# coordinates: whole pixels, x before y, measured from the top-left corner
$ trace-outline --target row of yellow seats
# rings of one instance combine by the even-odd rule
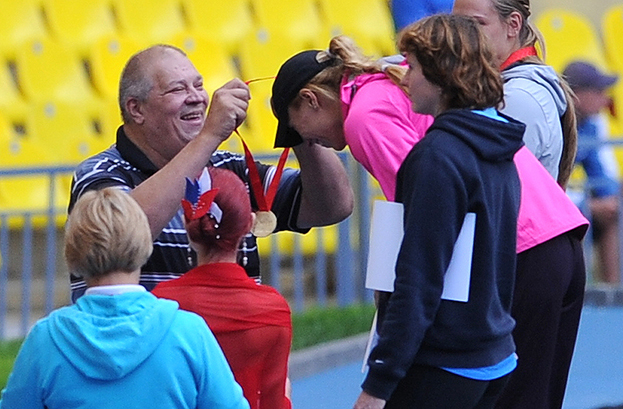
[[[31,38],[39,37],[49,32],[57,39],[74,45],[85,52],[98,38],[117,33],[130,37],[142,45],[166,41],[180,33],[186,31],[226,44],[228,49],[233,50],[239,47],[250,32],[260,28],[270,33],[279,32],[287,37],[320,46],[324,45],[323,41],[334,35],[343,33],[353,36],[362,44],[389,52],[394,48],[391,39],[393,28],[387,3],[383,0],[244,0],[216,1],[194,0],[93,0],[76,2],[72,0],[22,0],[18,2],[2,0],[0,6],[3,12],[0,16],[0,42],[18,45]]]
[[[324,47],[332,34],[347,33],[377,54],[393,53],[392,27],[387,5],[383,0],[367,1],[320,2],[321,6],[312,1],[238,0],[227,2],[209,2],[193,0],[126,1],[122,0],[99,0],[87,2],[75,2],[68,0],[26,0],[21,2],[3,2],[0,18],[0,51],[5,59],[0,71],[0,86],[9,91],[0,97],[0,107],[12,116],[24,116],[27,107],[23,100],[48,103],[56,101],[90,107],[93,115],[102,110],[101,98],[110,101],[116,97],[119,74],[125,61],[134,52],[152,42],[169,42],[184,48],[207,80],[206,87],[210,92],[234,76],[249,78],[275,74],[281,62],[303,48]],[[255,101],[250,110],[247,131],[249,145],[256,150],[270,149],[275,127],[269,104],[269,87],[265,84],[252,87]]]
[[[62,212],[67,206],[69,197],[70,181],[70,175],[66,174],[51,176],[45,173],[38,173],[26,175],[20,174],[16,175],[0,174],[0,213],[7,214],[23,212],[30,212],[40,214],[45,214],[51,206],[62,213],[55,219],[55,223],[61,226],[64,222],[64,216]],[[0,113],[0,171],[13,170],[27,167],[52,166],[57,165],[55,155],[44,145],[25,135],[22,130],[16,130],[5,116]],[[24,220],[22,216],[17,215],[8,217],[8,223],[11,228],[21,227]],[[35,216],[32,221],[35,226],[40,226],[47,223],[47,216]]]
[[[555,68],[558,72],[562,72],[567,64],[574,60],[583,60],[591,62],[603,69],[618,74],[621,78],[612,90],[612,94],[615,104],[615,115],[611,117],[612,135],[618,137],[623,137],[623,4],[611,6],[604,14],[599,30],[583,15],[565,9],[550,9],[539,15],[535,22],[544,37],[546,45],[546,61]]]

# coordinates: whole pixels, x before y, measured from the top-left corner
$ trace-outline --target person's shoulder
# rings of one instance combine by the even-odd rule
[[[541,93],[545,94],[548,93],[546,88],[538,83],[526,78],[513,78],[505,83],[504,88],[505,100],[509,98],[519,98],[530,101],[535,100],[535,95]]]
[[[210,160],[211,164],[215,167],[222,168],[234,171],[236,173],[246,170],[246,165],[245,158],[243,155],[229,151],[223,150],[216,150],[212,155]]]
[[[118,165],[129,169],[134,168],[129,162],[125,161],[117,149],[115,145],[101,152],[86,159],[79,164],[76,169],[76,174],[85,173],[89,173],[95,170],[100,170],[102,171],[111,169],[111,165]]]
[[[393,81],[383,74],[376,74],[372,77],[371,77],[360,85],[355,94],[355,98],[353,100],[353,104],[359,101],[363,102],[373,99],[377,105],[379,101],[384,101],[391,102],[395,104],[396,102],[405,103],[410,107],[410,102],[408,97],[401,87],[394,83]]]

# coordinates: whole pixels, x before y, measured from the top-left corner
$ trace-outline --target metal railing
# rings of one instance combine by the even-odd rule
[[[374,294],[364,288],[372,200],[382,197],[378,186],[361,166],[348,155],[341,152],[340,157],[347,169],[356,195],[356,205],[353,215],[336,226],[312,229],[306,236],[284,231],[259,240],[260,254],[262,261],[262,276],[265,283],[276,288],[288,299],[294,311],[302,311],[311,306],[324,306],[332,304],[343,306],[358,302],[371,302]],[[74,166],[59,166],[0,170],[0,181],[27,176],[43,175],[49,179],[49,203],[45,209],[0,210],[0,339],[24,336],[35,321],[56,308],[70,303],[68,273],[62,257],[63,223],[66,208],[55,208],[54,199],[58,176],[68,176],[74,171]],[[592,248],[589,234],[586,241],[587,268],[591,268]],[[277,162],[277,155],[257,155],[256,159],[271,163]],[[623,139],[605,142],[614,146],[623,145]],[[620,246],[623,245],[623,227],[619,223]],[[620,220],[623,220],[623,203],[620,204]],[[580,188],[586,190],[591,187],[584,183]],[[43,217],[46,223],[33,222]],[[589,278],[589,289],[595,282]],[[623,256],[623,247],[618,254]]]
[[[280,232],[260,241],[260,253],[262,260],[262,275],[265,283],[277,288],[289,301],[294,311],[301,311],[311,306],[322,306],[333,304],[343,306],[358,302],[370,302],[373,294],[363,286],[367,253],[371,199],[379,192],[365,170],[348,155],[340,154],[355,186],[357,208],[353,215],[336,226],[314,229],[305,236],[287,232]],[[0,181],[27,176],[46,176],[49,181],[49,202],[47,208],[41,209],[0,209],[0,339],[24,336],[35,321],[53,310],[70,303],[68,273],[62,257],[64,216],[66,208],[55,208],[54,199],[58,176],[68,176],[74,171],[74,166],[59,166],[0,170]],[[257,159],[271,163],[277,161],[278,155],[257,155]],[[313,251],[303,249],[303,240],[308,246],[311,238]],[[283,242],[291,244],[283,249]]]

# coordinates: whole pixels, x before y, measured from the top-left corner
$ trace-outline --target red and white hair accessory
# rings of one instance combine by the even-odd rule
[[[186,222],[200,218],[207,214],[209,214],[216,219],[217,223],[221,222],[223,212],[214,201],[219,190],[218,188],[212,189],[212,181],[208,169],[204,168],[199,178],[192,181],[186,177],[186,187],[185,196],[182,200],[182,205]]]

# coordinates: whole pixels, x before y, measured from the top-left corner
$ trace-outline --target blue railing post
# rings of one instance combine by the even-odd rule
[[[56,216],[55,207],[55,195],[56,185],[55,180],[56,173],[52,172],[50,175],[50,190],[49,204],[47,216],[46,233],[46,256],[45,279],[45,302],[44,311],[46,315],[50,313],[54,306],[54,283],[56,272],[56,235],[55,220]]]
[[[33,252],[32,239],[33,235],[32,224],[32,216],[30,213],[26,213],[24,217],[22,251],[22,277],[21,328],[21,334],[25,336],[28,332],[30,325],[31,294],[32,284],[32,256]]]
[[[373,293],[365,288],[365,281],[367,270],[367,265],[369,249],[370,221],[371,217],[370,202],[371,197],[370,184],[370,177],[363,167],[358,167],[360,197],[358,202],[360,207],[359,220],[359,236],[360,238],[358,258],[359,262],[359,278],[358,282],[359,294],[361,294],[360,300],[364,302],[373,302]]]
[[[270,285],[278,291],[281,292],[281,255],[278,246],[277,234],[273,234],[270,238],[271,242],[270,267]]]
[[[316,253],[315,262],[316,299],[319,306],[325,306],[327,302],[327,278],[326,269],[327,265],[326,261],[327,257],[324,248],[324,236],[325,230],[322,229],[317,232],[316,248],[318,249]]]
[[[0,215],[0,340],[6,336],[6,321],[8,302],[8,278],[9,248],[9,240],[8,217],[5,215]]]
[[[294,298],[295,311],[302,312],[304,309],[304,301],[305,295],[304,286],[305,288],[304,274],[303,257],[301,249],[301,239],[300,235],[295,235],[294,238],[293,261],[293,276]]]
[[[354,265],[350,240],[350,217],[338,224],[338,252],[336,256],[336,284],[337,300],[338,306],[347,306],[353,303],[354,297],[354,291],[353,268]]]

